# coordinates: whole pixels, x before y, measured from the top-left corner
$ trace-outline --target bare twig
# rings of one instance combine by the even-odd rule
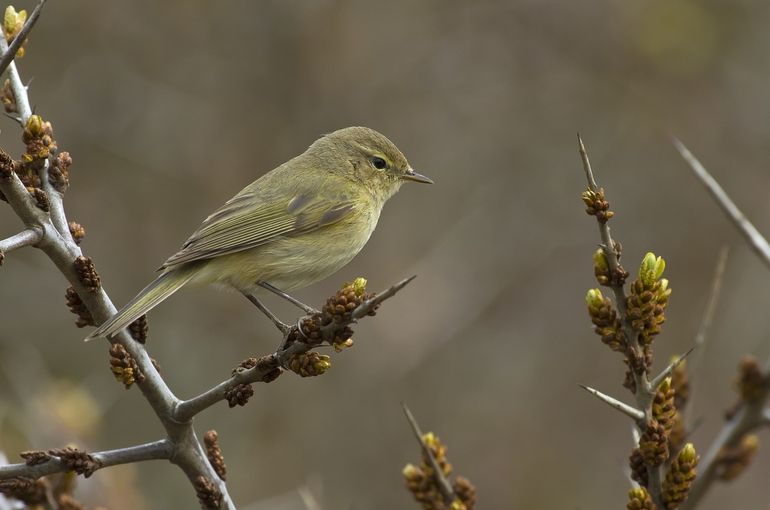
[[[673,142],[676,148],[695,174],[706,187],[709,192],[743,235],[749,243],[751,247],[760,257],[764,263],[770,266],[770,244],[737,207],[724,190],[699,161],[686,147],[682,142],[674,137]]]
[[[583,385],[578,385],[611,407],[619,411],[634,420],[640,427],[644,427],[645,416],[644,412],[620,401],[593,388]]]
[[[249,384],[262,381],[264,377],[276,368],[285,366],[290,359],[297,354],[307,352],[317,345],[295,341],[287,346],[284,341],[275,352],[262,358],[254,367],[238,371],[228,379],[201,394],[186,401],[178,401],[173,410],[173,420],[180,422],[185,422],[209,407],[225,399],[228,391],[241,384]],[[358,306],[351,314],[351,322],[367,315],[375,306],[394,295],[416,277],[412,276],[394,285]],[[350,322],[332,323],[323,331],[325,339],[333,338],[335,332],[343,329],[351,323]],[[299,326],[293,325],[286,337]]]
[[[416,420],[406,404],[402,402],[401,404],[406,417],[412,429],[417,440],[420,444],[423,452],[427,456],[433,472],[436,481],[445,503],[450,505],[456,498],[452,485],[444,474],[431,449],[425,443],[422,432]]]
[[[33,246],[39,242],[42,238],[42,234],[40,230],[36,229],[27,229],[6,239],[0,240],[0,253],[8,253],[16,249],[27,246]]]
[[[670,364],[656,376],[650,381],[651,388],[655,391],[662,382],[673,373],[673,372],[693,351],[696,347],[691,347],[687,352],[680,356]]]
[[[729,255],[729,248],[726,244],[720,250],[717,263],[712,280],[710,292],[704,313],[697,333],[695,339],[695,346],[698,352],[693,355],[688,363],[688,370],[691,380],[695,380],[700,363],[704,356],[707,336],[711,326],[721,291],[725,271]],[[694,406],[694,398],[697,393],[697,385],[692,385],[690,389],[689,394],[683,414],[684,429],[688,431]]]
[[[8,47],[3,49],[2,57],[0,57],[0,73],[1,75],[14,59],[19,50],[37,21],[44,6],[47,0],[40,0],[40,1],[31,14],[22,28]]]
[[[174,452],[174,444],[168,438],[157,441],[140,445],[89,454],[97,461],[96,470],[117,465],[152,460],[169,460]],[[69,471],[67,464],[57,457],[52,457],[41,464],[29,465],[22,463],[0,466],[0,479],[23,476],[35,479],[40,477]]]

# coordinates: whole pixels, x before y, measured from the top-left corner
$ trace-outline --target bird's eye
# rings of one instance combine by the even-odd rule
[[[387,163],[386,162],[383,158],[377,157],[376,156],[372,158],[372,164],[375,168],[379,170],[383,170],[387,167]]]

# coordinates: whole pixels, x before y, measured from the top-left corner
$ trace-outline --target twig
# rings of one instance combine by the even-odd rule
[[[638,341],[638,333],[633,327],[630,320],[628,320],[626,296],[623,285],[618,283],[611,276],[610,287],[613,292],[618,313],[622,321],[623,331],[630,348],[634,351],[636,356],[641,356],[641,348]],[[602,247],[609,266],[610,275],[616,275],[621,268],[608,223],[597,222],[602,242]],[[596,192],[599,188],[595,180],[585,146],[578,133],[579,151],[590,190]],[[649,397],[651,403],[651,392],[648,380],[631,371],[638,389],[637,397]],[[639,402],[642,409],[646,409],[648,402]]]
[[[167,460],[172,457],[174,446],[168,438],[157,441],[140,445],[89,454],[99,462],[95,469],[100,469],[117,465],[152,460]],[[52,457],[41,464],[29,465],[22,463],[0,466],[0,479],[23,476],[35,479],[40,477],[70,471],[66,464],[56,457]]]
[[[696,347],[691,347],[687,352],[680,356],[670,364],[656,376],[650,381],[651,388],[655,391],[662,382],[673,373],[673,372],[693,351]]]
[[[47,0],[40,0],[40,1],[31,14],[22,28],[8,47],[3,49],[2,57],[0,57],[0,73],[1,75],[14,59],[18,51],[26,39],[39,17],[43,7]]]
[[[685,146],[682,142],[674,138],[673,143],[681,155],[695,174],[706,187],[709,192],[747,240],[752,248],[769,267],[770,265],[770,244],[753,225],[738,208],[719,184]]]
[[[6,239],[0,240],[0,253],[8,253],[16,249],[27,246],[33,246],[39,242],[42,238],[42,234],[40,230],[36,229],[27,229]]]
[[[229,390],[241,384],[249,384],[262,381],[264,377],[277,367],[283,367],[294,356],[308,351],[317,345],[295,341],[287,346],[284,342],[274,353],[262,358],[256,366],[248,369],[237,371],[231,377],[197,396],[185,401],[177,401],[172,412],[173,420],[182,423],[188,421],[197,414],[223,400]],[[366,316],[376,305],[393,296],[416,277],[412,276],[394,285],[358,306],[351,314],[351,322]],[[323,331],[325,340],[333,338],[335,333],[345,328],[350,322],[332,323]],[[293,325],[289,334],[299,326]]]
[[[583,385],[579,385],[579,386],[610,406],[633,419],[640,427],[644,426],[645,420],[645,413],[642,411],[620,401],[593,388]]]
[[[69,241],[72,240],[63,206],[62,195],[49,181],[48,174],[50,159],[45,161],[39,172],[42,188],[48,197],[51,221],[60,235]],[[10,61],[7,66],[11,88],[15,99],[21,125],[25,127],[32,113],[26,86],[22,81],[14,61]],[[5,54],[9,53],[8,44],[4,37],[0,37],[0,50]],[[39,15],[45,0],[41,0],[33,15],[36,19]],[[30,18],[25,27],[34,19]],[[18,40],[18,35],[14,42]]]
[[[725,271],[729,255],[729,247],[725,244],[720,250],[717,263],[712,280],[709,296],[699,328],[695,338],[695,346],[698,352],[693,355],[688,363],[688,370],[691,380],[695,380],[700,363],[704,356],[707,335],[711,326],[721,291]],[[694,405],[694,397],[697,392],[697,385],[692,385],[689,394],[683,414],[683,421],[685,430],[688,430]]]
[[[403,401],[401,404],[406,417],[414,433],[417,440],[420,444],[423,452],[427,456],[433,472],[437,484],[447,505],[449,505],[457,498],[451,484],[444,474],[431,449],[424,443],[423,435],[417,422],[406,404]]]
[[[610,233],[610,229],[607,222],[597,221],[602,242],[601,246],[606,258],[610,274],[609,285],[613,292],[615,305],[620,319],[627,346],[630,353],[626,356],[633,356],[637,359],[643,359],[643,349],[639,342],[638,333],[634,328],[628,314],[627,298],[623,283],[615,277],[622,271],[615,245]],[[652,417],[652,404],[655,394],[655,387],[649,382],[647,370],[643,368],[640,372],[630,369],[636,387],[635,396],[637,409],[642,410],[645,415],[643,423],[645,427]],[[657,506],[663,507],[661,492],[661,472],[659,466],[648,466],[648,485],[650,496]],[[599,191],[583,141],[578,133],[579,151],[589,188],[593,192]]]

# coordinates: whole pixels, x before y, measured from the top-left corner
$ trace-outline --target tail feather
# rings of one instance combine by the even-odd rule
[[[162,274],[146,287],[134,298],[113,316],[101,325],[84,340],[88,341],[100,337],[110,337],[123,329],[166,299],[188,282],[195,275],[195,271],[179,268]]]

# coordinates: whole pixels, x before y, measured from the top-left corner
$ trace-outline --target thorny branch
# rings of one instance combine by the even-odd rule
[[[42,235],[36,246],[44,252],[68,280],[95,321],[102,323],[118,311],[103,288],[86,288],[80,280],[73,261],[83,254],[70,235],[62,203],[62,195],[50,184],[47,173],[48,162],[41,169],[41,181],[50,205],[50,215],[38,208],[15,172],[6,172],[0,180],[0,189],[17,215],[24,222],[27,229],[39,231]],[[159,375],[144,347],[133,339],[125,330],[109,340],[123,346],[133,358],[145,377],[138,386],[164,427],[173,446],[173,450],[169,459],[184,471],[193,484],[200,476],[214,483],[221,496],[220,508],[235,509],[224,484],[219,479],[207,460],[203,449],[192,427],[192,422],[179,423],[172,420],[172,410],[178,400]],[[31,115],[27,92],[14,63],[10,62],[7,69],[13,94],[22,125],[26,125]],[[4,37],[0,37],[0,49],[6,54],[8,47]],[[10,165],[10,159],[4,154],[3,164]]]
[[[607,284],[613,292],[615,305],[621,322],[629,358],[634,357],[638,360],[643,360],[645,355],[639,340],[639,334],[633,326],[628,313],[627,296],[624,288],[625,272],[620,264],[618,245],[612,239],[607,221],[597,221],[602,243],[601,247],[604,253],[609,269],[609,280]],[[642,362],[639,371],[633,368],[633,360],[629,359],[629,371],[634,380],[636,403],[636,408],[644,413],[644,417],[640,431],[642,432],[652,417],[652,405],[657,387],[650,381],[647,369]],[[661,471],[659,466],[647,466],[648,485],[651,498],[659,507],[663,508],[661,490]],[[589,190],[597,194],[601,190],[596,182],[585,147],[579,134],[578,136],[579,151],[587,181]],[[652,380],[659,383],[666,377],[656,377]]]
[[[287,344],[286,340],[300,333],[301,319],[297,324],[291,327],[285,336],[284,340],[275,352],[257,360],[254,366],[250,368],[237,370],[230,378],[201,394],[188,400],[178,402],[173,411],[173,420],[184,422],[211,406],[225,399],[227,392],[239,385],[260,382],[269,382],[274,378],[270,374],[281,368],[285,368],[288,361],[296,355],[307,352],[319,344],[305,341],[295,341]],[[416,277],[412,277],[403,280],[371,298],[361,303],[352,313],[349,321],[331,323],[322,329],[323,334],[321,342],[329,343],[334,337],[336,332],[341,330],[372,312],[380,303],[394,295]]]
[[[114,345],[120,345],[131,357],[142,377],[136,379],[136,384],[164,427],[168,437],[152,443],[92,454],[99,468],[123,463],[154,459],[166,459],[183,469],[206,508],[235,509],[225,485],[209,461],[192,425],[192,419],[198,413],[223,398],[226,390],[238,384],[262,380],[282,369],[292,357],[333,338],[340,328],[345,328],[365,315],[371,314],[378,305],[409,283],[409,278],[377,295],[369,296],[339,324],[326,325],[320,332],[320,340],[288,342],[285,337],[280,348],[251,369],[241,370],[228,380],[197,397],[184,402],[177,398],[164,382],[143,345],[133,339],[125,329],[108,340]],[[71,235],[63,206],[63,189],[55,187],[47,175],[54,154],[53,150],[39,170],[41,185],[48,204],[47,212],[40,208],[14,170],[14,163],[8,155],[0,150],[0,191],[25,226],[25,230],[0,242],[0,253],[27,246],[33,246],[43,251],[66,278],[93,322],[99,324],[114,315],[117,311],[97,277],[87,285],[82,280],[74,262],[83,259],[81,250]],[[27,90],[20,77],[5,38],[0,36],[0,49],[10,61],[7,70],[19,122],[24,128],[32,115]],[[0,479],[22,476],[34,478],[68,470],[60,458],[53,457],[38,465],[17,464],[0,467]],[[18,37],[19,44],[26,36],[38,17],[45,0],[42,0]],[[299,325],[301,321],[288,332],[296,338],[305,337]]]
[[[764,263],[770,266],[770,244],[740,210],[714,178],[679,139],[673,139],[674,145],[696,176],[704,185],[712,196],[745,238],[751,247]]]
[[[449,506],[457,497],[452,487],[452,485],[446,477],[443,471],[431,449],[425,443],[423,439],[423,434],[416,420],[406,404],[402,402],[402,408],[418,442],[419,442],[423,452],[428,458],[437,484],[445,503]]]

